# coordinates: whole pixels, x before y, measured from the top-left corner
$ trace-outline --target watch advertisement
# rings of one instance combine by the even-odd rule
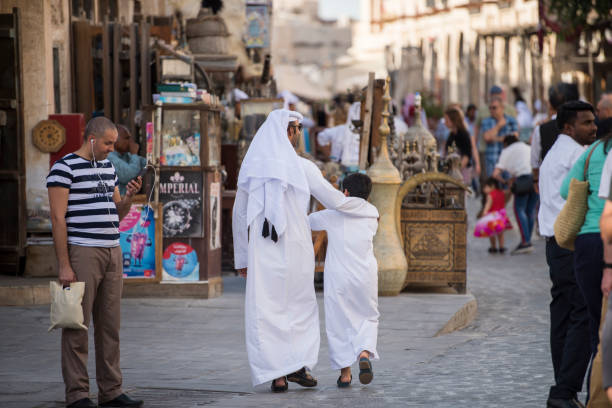
[[[194,171],[185,171],[162,171],[160,177],[160,183],[159,187],[160,195],[160,200],[163,204],[163,233],[164,237],[203,237],[202,218],[202,199],[203,193],[202,172],[198,170]]]

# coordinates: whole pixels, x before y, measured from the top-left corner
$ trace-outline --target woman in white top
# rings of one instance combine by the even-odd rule
[[[532,252],[531,236],[535,222],[535,211],[537,204],[539,198],[533,187],[533,181],[532,170],[530,162],[531,148],[523,142],[519,141],[515,135],[505,136],[504,143],[504,147],[498,160],[493,176],[503,181],[501,177],[503,171],[509,173],[511,180],[511,190],[514,196],[514,210],[521,236],[521,242],[511,254],[516,254]]]

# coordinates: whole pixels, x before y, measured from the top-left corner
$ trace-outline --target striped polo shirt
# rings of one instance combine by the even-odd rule
[[[114,168],[108,159],[96,162],[97,168],[91,162],[71,152],[54,163],[47,178],[47,187],[61,187],[69,189],[68,205],[65,217],[66,219],[68,244],[92,247],[114,247],[119,245],[119,235],[118,231],[119,221],[117,210],[112,198],[117,182],[117,176]]]

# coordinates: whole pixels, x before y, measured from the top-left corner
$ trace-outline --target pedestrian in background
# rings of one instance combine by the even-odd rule
[[[477,145],[474,143],[477,138],[474,133],[475,129],[477,108],[475,104],[470,103],[466,108],[465,117],[465,121],[470,137],[472,152],[472,175],[471,186],[475,194],[478,195],[480,191],[480,182],[479,178],[480,172],[480,156]]]
[[[133,139],[128,129],[122,125],[117,125],[118,134],[118,138],[113,152],[109,153],[108,160],[113,164],[118,178],[118,184],[120,195],[125,196],[127,184],[133,179],[136,178],[141,171],[146,166],[147,162],[146,158],[138,155],[139,145]]]
[[[584,378],[591,354],[591,348],[589,332],[589,317],[585,300],[576,281],[573,263],[573,251],[562,248],[557,244],[554,235],[554,223],[566,201],[561,196],[561,185],[565,177],[584,151],[584,146],[592,143],[595,136],[594,131],[589,124],[594,121],[593,108],[590,104],[578,101],[564,103],[559,109],[556,126],[563,131],[546,155],[540,169],[539,176],[540,204],[538,218],[541,235],[546,238],[546,257],[552,284],[550,310],[551,326],[550,330],[551,352],[555,383],[550,389],[547,404],[547,408],[566,407],[582,407],[581,403],[577,400],[577,393],[581,391]]]
[[[485,142],[482,137],[482,122],[491,115],[489,110],[490,102],[495,98],[502,99],[504,114],[514,118],[516,118],[517,113],[513,106],[505,103],[506,99],[506,94],[503,88],[497,85],[494,85],[490,88],[487,100],[487,104],[482,106],[477,110],[472,135],[472,143],[479,153],[479,157],[476,163],[475,170],[476,174],[480,176],[482,182],[491,175],[482,173],[482,167],[485,163]]]
[[[485,203],[482,212],[482,216],[477,220],[474,232],[474,236],[479,238],[484,237],[488,237],[490,241],[489,253],[505,253],[506,249],[504,245],[504,231],[512,228],[505,209],[505,193],[500,189],[498,181],[495,178],[491,177],[485,181],[483,188],[483,193],[485,196]]]
[[[471,185],[472,173],[472,148],[469,134],[465,126],[465,122],[461,110],[451,105],[444,113],[444,121],[446,126],[450,131],[448,138],[445,143],[444,154],[445,158],[448,153],[450,147],[454,145],[461,157],[461,171],[465,185]]]
[[[493,173],[503,147],[503,141],[506,136],[513,135],[518,137],[518,125],[515,118],[504,113],[504,101],[499,97],[493,97],[489,105],[490,116],[484,119],[480,128],[481,135],[486,144],[485,151],[485,174],[490,177]]]
[[[577,85],[562,82],[550,87],[548,91],[549,103],[549,108],[551,116],[551,120],[547,121],[541,125],[535,127],[531,139],[531,161],[532,171],[534,178],[534,186],[538,192],[539,169],[546,155],[555,142],[560,132],[556,121],[557,111],[563,103],[570,101],[578,100],[579,95]]]
[[[532,252],[533,248],[531,242],[531,238],[535,222],[535,211],[538,201],[538,195],[533,187],[533,183],[530,162],[530,154],[531,150],[529,146],[523,142],[518,140],[517,136],[513,134],[505,137],[504,142],[504,148],[502,151],[493,173],[493,177],[503,182],[502,172],[505,172],[510,175],[511,191],[514,197],[514,212],[518,224],[521,237],[521,242],[512,252],[513,255]]]
[[[598,139],[604,137],[612,132],[612,93],[603,93],[597,105],[597,127],[598,125],[597,137]]]
[[[529,108],[518,87],[513,87],[512,89],[514,96],[515,101],[514,104],[517,114],[516,118],[518,123],[519,129],[519,140],[523,142],[528,142],[530,138],[533,128],[532,124],[533,120],[533,116]]]

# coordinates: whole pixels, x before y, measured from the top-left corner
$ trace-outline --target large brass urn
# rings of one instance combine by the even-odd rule
[[[380,296],[396,296],[402,289],[405,281],[408,266],[396,222],[398,216],[395,202],[402,180],[399,172],[390,160],[387,145],[387,138],[390,132],[388,121],[389,114],[388,105],[390,100],[389,89],[389,78],[387,78],[385,94],[383,98],[383,119],[379,129],[381,137],[381,150],[373,165],[368,169],[367,173],[372,180],[372,192],[369,200],[378,210],[380,216],[378,230],[374,238],[374,254],[378,263],[378,291]]]

